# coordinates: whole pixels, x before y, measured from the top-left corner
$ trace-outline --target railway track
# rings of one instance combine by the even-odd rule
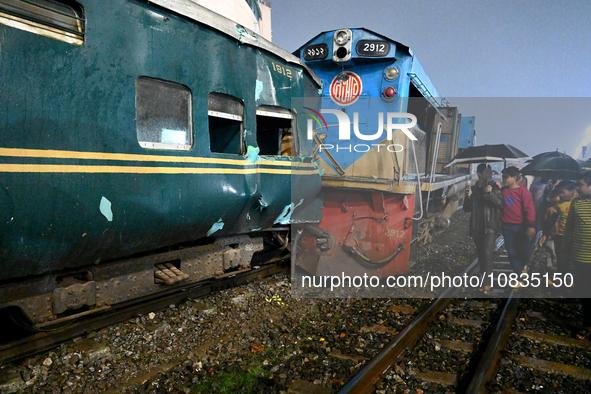
[[[420,339],[424,337],[430,327],[430,323],[437,319],[448,307],[453,298],[458,296],[461,289],[457,287],[450,287],[445,290],[405,328],[357,374],[340,390],[338,394],[355,393],[371,393],[375,391],[377,386],[383,386],[383,382],[389,371],[396,371],[397,363],[406,352],[414,347]],[[478,261],[477,259],[463,272],[470,276],[479,273]],[[502,245],[501,237],[497,242],[497,251]],[[398,365],[398,370],[407,375],[403,368]],[[396,375],[395,382],[400,383],[401,378]],[[427,341],[432,341],[435,337],[431,334]],[[430,376],[442,376],[436,372]]]
[[[20,339],[5,342],[0,345],[0,364],[22,359],[54,348],[62,343],[129,319],[136,315],[160,310],[189,298],[199,298],[216,291],[240,285],[256,279],[266,277],[285,270],[280,264],[269,264],[244,272],[240,272],[221,279],[211,280],[172,289],[159,294],[119,304],[102,312],[80,318],[66,326],[52,329],[48,326],[47,331],[38,332]]]
[[[109,355],[96,361],[79,349],[83,343],[71,342],[35,359],[36,367],[28,366],[27,359],[13,368],[27,384],[27,392],[36,392],[51,379],[61,385],[75,383],[86,392],[125,392],[148,391],[155,387],[172,392],[209,392],[223,383],[224,376],[249,376],[252,392],[304,392],[308,389],[350,392],[404,393],[471,392],[502,392],[507,388],[528,392],[520,384],[530,382],[529,387],[569,384],[584,393],[587,385],[572,375],[553,375],[553,383],[547,383],[548,372],[539,377],[529,370],[533,367],[518,362],[544,356],[546,361],[566,363],[565,357],[554,361],[541,350],[536,354],[526,353],[531,341],[536,341],[538,348],[565,346],[560,344],[548,345],[539,340],[545,336],[533,333],[540,324],[545,334],[568,340],[568,322],[553,331],[547,325],[556,320],[560,304],[547,301],[525,301],[521,306],[495,298],[465,300],[463,290],[448,290],[425,310],[428,300],[408,299],[343,300],[339,299],[294,299],[290,294],[288,278],[283,275],[222,292],[199,307],[198,301],[180,304],[172,310],[166,306],[177,301],[161,300],[165,311],[157,313],[154,320],[145,313],[125,323],[100,330],[85,328],[86,342],[111,350]],[[586,348],[583,341],[577,339],[570,347],[584,360]],[[514,325],[502,339],[495,339],[497,328],[510,326],[512,320]],[[357,375],[348,381],[349,377],[360,369],[372,371],[373,377]],[[53,360],[53,366],[42,367],[47,359]],[[475,273],[475,261],[466,272]],[[493,352],[486,344],[497,344]],[[515,295],[523,293],[527,289],[521,288]],[[389,356],[373,358],[377,353]],[[513,317],[507,312],[513,307]],[[514,301],[524,301],[515,296]],[[81,375],[81,380],[71,380]]]
[[[546,305],[550,303],[565,316],[573,316],[573,303],[532,299],[525,300],[528,295],[526,288],[509,290],[504,294],[506,300],[497,299],[483,300],[451,299],[458,296],[459,289],[448,288],[424,310],[374,358],[340,390],[338,394],[351,393],[396,393],[415,388],[417,393],[448,392],[476,394],[481,393],[519,393],[520,389],[527,392],[541,390],[545,387],[547,392],[591,392],[591,342],[572,337],[577,328],[568,318],[557,316],[558,312],[546,313],[531,309],[532,305]],[[495,263],[497,272],[507,271],[505,261]],[[476,260],[465,272],[469,275],[477,273]],[[542,320],[544,324],[527,323],[533,319]],[[569,362],[556,361],[561,358],[569,358]],[[562,384],[568,385],[569,389],[563,391]],[[530,262],[536,249],[532,248]],[[534,348],[543,350],[528,350],[535,344]],[[571,305],[570,311],[563,305]]]
[[[502,393],[539,392],[556,393],[591,392],[591,342],[576,334],[579,329],[569,317],[576,314],[576,305],[570,300],[549,300],[514,298],[508,301],[502,317],[499,321],[483,357],[466,392],[470,394],[485,393]]]
[[[443,339],[444,343],[432,333],[427,335],[431,323],[439,318],[449,306],[453,298],[459,294],[460,289],[452,287],[447,289],[424,310],[405,328],[391,342],[339,391],[340,394],[351,393],[373,393],[377,387],[384,387],[383,381],[392,380],[384,377],[391,371],[401,371],[406,376],[409,371],[405,366],[398,365],[404,362],[401,357],[407,353],[407,349],[412,349],[423,337],[425,343],[430,343],[436,348],[449,341]],[[449,381],[449,375],[444,376],[436,371],[420,371],[425,377],[429,376]],[[469,276],[477,272],[477,261],[474,261],[466,271]],[[395,373],[394,384],[401,383],[402,378]],[[456,320],[457,324],[473,323]],[[410,374],[415,375],[414,369]],[[467,304],[468,300],[463,302]]]

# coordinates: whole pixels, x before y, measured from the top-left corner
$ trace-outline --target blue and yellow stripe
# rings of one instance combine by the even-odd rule
[[[114,161],[166,163],[237,166],[229,168],[182,166],[173,167],[169,166],[111,165],[89,164],[76,165],[70,164],[16,164],[0,163],[0,172],[9,173],[86,173],[181,174],[236,174],[240,175],[251,174],[312,175],[318,174],[312,163],[278,160],[268,160],[264,158],[253,163],[243,158],[236,159],[178,156],[155,155],[97,152],[89,152],[58,150],[28,149],[11,148],[0,148],[0,157],[15,157],[37,159],[68,159]]]

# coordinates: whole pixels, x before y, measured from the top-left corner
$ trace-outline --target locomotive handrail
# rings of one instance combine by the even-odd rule
[[[347,248],[353,257],[357,257],[362,265],[366,264],[370,265],[375,268],[375,266],[382,266],[387,264],[393,260],[399,253],[403,251],[406,243],[402,241],[394,252],[389,256],[384,259],[380,260],[373,260],[365,256],[357,246],[347,246]]]
[[[419,171],[414,144],[414,141],[411,141],[411,145],[412,147],[414,160],[415,164],[415,168],[417,172],[417,187],[419,198],[420,216],[417,218],[412,217],[411,219],[417,221],[421,220],[424,214],[423,208],[422,191],[420,180],[420,176]],[[431,182],[429,185],[429,190],[431,187]]]
[[[387,214],[379,216],[358,216],[358,215],[357,211],[355,211],[352,216],[353,216],[353,220],[368,219],[372,219],[381,222],[387,220],[388,216]]]
[[[324,152],[327,158],[328,158],[336,172],[341,176],[345,175],[345,172],[338,162],[332,156],[325,148]],[[314,129],[313,136],[315,142],[316,142],[317,146],[314,147],[314,151],[315,153],[317,148],[323,146],[323,144],[319,137],[317,132]]]
[[[431,192],[431,184],[433,183],[438,155],[440,139],[442,127],[442,123],[440,122],[439,121],[437,128],[437,132],[434,151],[433,155],[432,164],[429,183],[429,188],[427,197],[426,210],[428,212],[430,196]]]
[[[433,107],[443,119],[447,121],[447,118],[439,111],[438,107],[444,107],[449,106],[449,102],[446,98],[441,98],[441,102],[438,102],[416,73],[411,72],[407,74],[410,78],[411,82],[419,91],[419,92],[423,94],[425,98]]]

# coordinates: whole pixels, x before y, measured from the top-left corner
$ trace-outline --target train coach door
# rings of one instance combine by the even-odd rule
[[[294,132],[295,118],[290,109],[274,106],[261,105],[256,108],[256,141],[261,159],[260,168],[267,173],[261,175],[261,182],[260,186],[261,194],[266,201],[270,202],[274,206],[268,208],[268,214],[273,218],[273,225],[285,225],[290,219],[281,220],[282,211],[292,204],[292,182],[295,174],[292,170],[291,160],[286,160],[281,157],[292,157],[296,155]],[[291,208],[287,208],[291,212]]]

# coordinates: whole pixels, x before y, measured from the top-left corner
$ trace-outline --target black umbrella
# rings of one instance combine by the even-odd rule
[[[552,157],[548,157],[535,160],[521,170],[522,174],[527,175],[532,175],[550,179],[576,179],[577,175],[581,171],[581,167],[578,162],[570,157],[556,156]]]
[[[531,160],[528,160],[528,162],[531,162],[543,159],[554,157],[563,157],[572,158],[572,157],[564,153],[560,152],[557,149],[556,151],[544,152],[533,156]]]
[[[520,150],[510,145],[502,144],[497,144],[495,145],[485,145],[469,147],[458,153],[446,167],[456,164],[492,162],[520,161],[531,160],[529,156]]]

